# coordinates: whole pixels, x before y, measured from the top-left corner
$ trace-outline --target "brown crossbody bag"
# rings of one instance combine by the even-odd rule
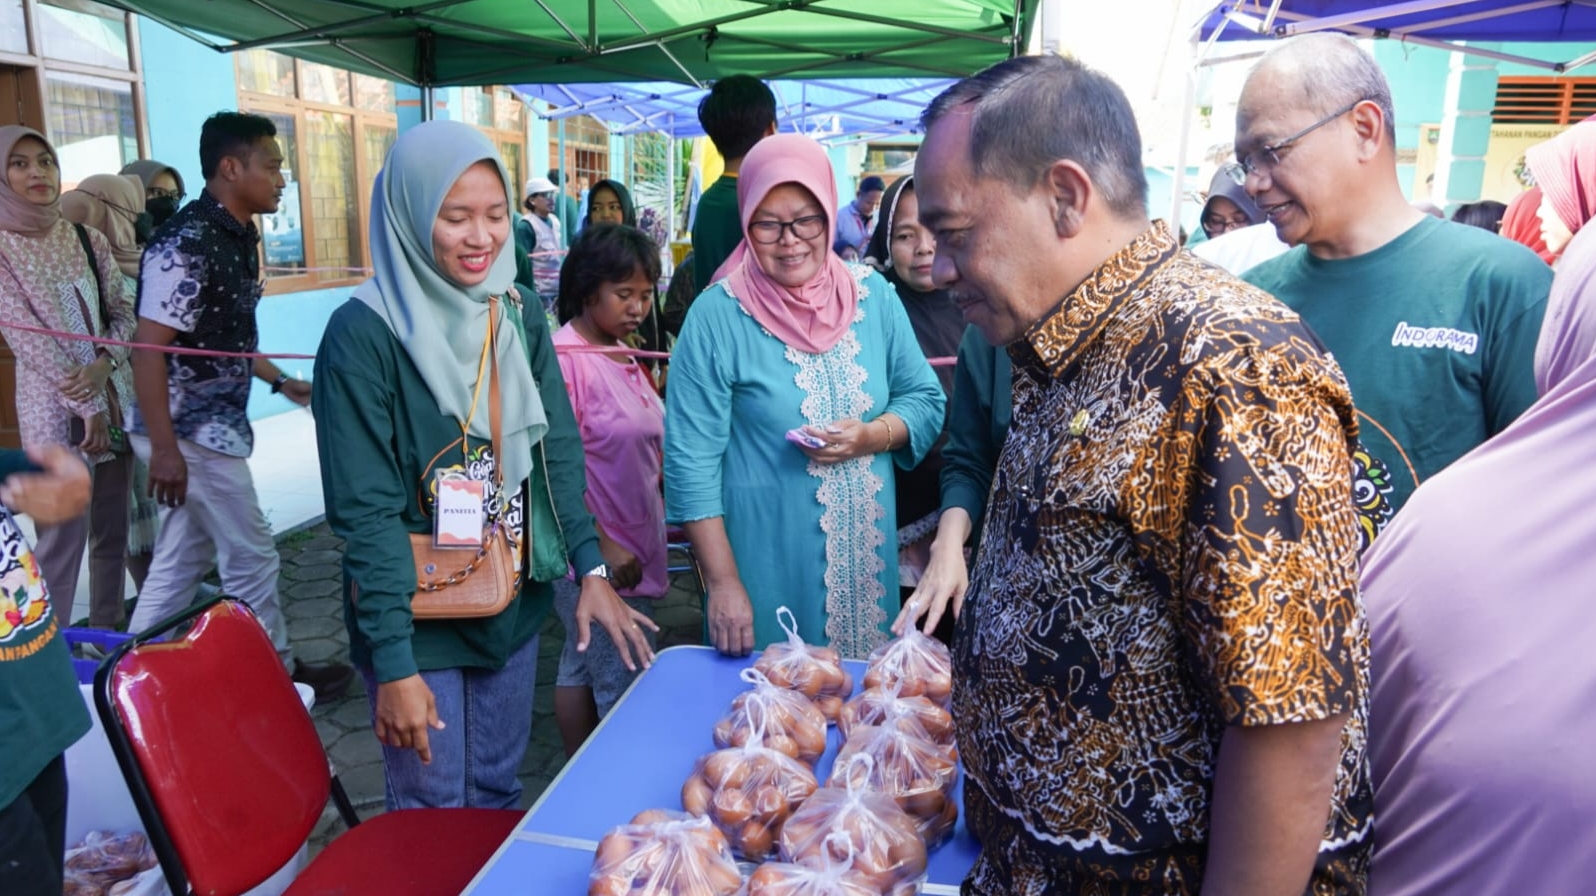
[[[494,455],[494,485],[500,510],[485,526],[481,545],[469,556],[466,549],[438,547],[430,533],[410,533],[410,539],[418,584],[411,602],[412,617],[420,619],[482,618],[497,615],[510,604],[520,590],[520,538],[507,527],[503,518],[511,500],[503,492],[503,458],[501,438],[501,398],[496,346],[497,297],[490,297],[486,349],[489,378],[489,413],[492,448]],[[439,457],[459,443],[464,451],[468,442],[465,424],[460,441],[445,447],[427,466],[429,473]],[[483,372],[479,364],[478,390]]]

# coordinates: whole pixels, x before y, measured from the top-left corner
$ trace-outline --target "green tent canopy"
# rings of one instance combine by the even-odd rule
[[[109,0],[112,4],[157,21],[224,53],[258,47],[423,87],[509,83],[582,83],[628,81],[670,81],[699,85],[736,72],[771,79],[890,77],[962,77],[1024,49],[1040,0]]]

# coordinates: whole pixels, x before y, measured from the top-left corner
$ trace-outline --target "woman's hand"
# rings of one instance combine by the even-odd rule
[[[73,372],[58,382],[57,387],[61,394],[69,400],[79,403],[90,401],[103,390],[111,372],[110,361],[102,356],[89,364],[76,367]]]
[[[634,554],[601,532],[600,537],[600,550],[610,571],[610,580],[615,589],[627,589],[636,587],[642,579],[642,571],[640,562]]]
[[[803,431],[826,443],[820,448],[799,447],[808,457],[818,463],[829,464],[860,457],[867,457],[885,450],[887,446],[887,430],[884,424],[867,424],[855,419],[837,420],[824,427],[806,426]]]
[[[93,456],[109,452],[111,447],[108,415],[102,412],[93,415],[85,420],[85,437],[78,447],[88,455]]]
[[[754,648],[753,617],[751,602],[739,579],[722,584],[706,584],[707,598],[707,619],[712,645],[723,655],[741,657],[749,655]]]
[[[616,593],[610,582],[599,576],[584,576],[580,581],[581,590],[576,611],[578,652],[585,652],[590,642],[592,621],[596,621],[602,625],[614,643],[622,661],[628,671],[637,671],[639,667],[647,669],[652,663],[654,654],[643,631],[643,626],[657,633],[658,625],[646,615],[632,609]]]
[[[958,618],[970,582],[962,548],[971,530],[970,517],[964,509],[955,507],[944,512],[939,520],[938,533],[931,546],[929,560],[916,588],[891,627],[895,634],[901,635],[923,615],[927,618],[922,630],[929,636],[933,633],[950,603],[954,619]]]
[[[420,675],[416,674],[405,678],[378,684],[374,728],[377,739],[383,744],[391,747],[415,750],[422,764],[430,764],[431,754],[428,729],[441,730],[447,726],[438,717],[433,693]]]

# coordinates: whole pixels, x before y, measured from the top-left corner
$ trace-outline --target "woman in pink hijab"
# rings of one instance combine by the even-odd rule
[[[1596,432],[1596,227],[1569,242],[1552,288],[1535,360],[1539,400],[1509,427],[1421,486],[1364,558],[1363,591],[1371,625],[1372,679],[1370,753],[1375,789],[1375,846],[1369,896],[1587,893],[1596,879],[1596,767],[1590,759],[1596,739],[1596,615],[1590,608],[1596,589],[1596,477],[1592,475],[1592,434]]]
[[[831,251],[838,216],[835,179],[824,149],[806,136],[778,135],[761,140],[744,159],[737,186],[744,239],[692,306],[674,350],[667,401],[664,465],[667,519],[685,525],[704,578],[710,639],[721,653],[740,656],[785,638],[775,610],[790,607],[804,640],[832,645],[845,656],[862,657],[889,637],[888,623],[898,612],[897,551],[893,465],[912,469],[941,431],[945,400],[894,289],[870,267],[845,263]]]
[[[0,321],[63,334],[59,337],[0,326],[16,358],[16,412],[24,445],[73,444],[87,457],[94,481],[91,509],[86,516],[39,529],[35,554],[48,587],[59,624],[69,626],[86,543],[90,554],[90,625],[109,629],[123,623],[124,558],[127,538],[132,455],[112,439],[132,401],[131,380],[115,375],[126,370],[129,349],[72,338],[77,334],[130,340],[135,324],[131,295],[108,241],[91,228],[82,234],[60,214],[61,175],[54,149],[42,134],[24,126],[0,126],[0,156],[6,160],[6,179],[0,186]]]
[[[1572,239],[1596,213],[1596,119],[1588,119],[1575,125],[1552,139],[1531,147],[1526,152],[1526,161],[1542,193],[1538,214],[1541,222],[1541,235],[1547,251],[1554,259],[1561,254]]]

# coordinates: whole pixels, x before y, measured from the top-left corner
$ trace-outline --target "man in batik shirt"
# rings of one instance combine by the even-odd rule
[[[1364,747],[1368,639],[1356,582],[1360,526],[1353,496],[1354,412],[1345,378],[1298,316],[1272,298],[1181,250],[1166,225],[1147,220],[1140,142],[1130,105],[1115,84],[1074,61],[1022,56],[950,87],[929,109],[915,173],[921,219],[936,235],[935,278],[992,344],[1008,344],[1014,369],[1013,422],[995,476],[978,562],[955,634],[955,718],[966,771],[965,812],[983,850],[963,889],[966,894],[1358,894],[1365,886],[1371,800]]]

